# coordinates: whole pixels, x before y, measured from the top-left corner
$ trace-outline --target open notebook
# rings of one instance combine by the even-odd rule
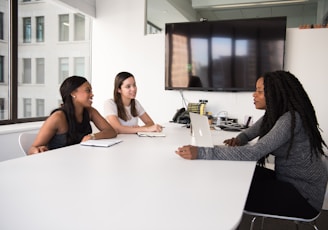
[[[109,147],[118,143],[122,142],[122,140],[121,139],[113,138],[111,139],[102,139],[94,140],[90,140],[83,142],[80,143],[80,145],[87,146],[105,147]]]
[[[207,116],[202,115],[195,113],[190,112],[189,115],[190,115],[191,125],[192,138],[194,138],[194,143],[191,143],[194,145],[204,147],[212,147],[214,146],[213,142],[210,128]]]

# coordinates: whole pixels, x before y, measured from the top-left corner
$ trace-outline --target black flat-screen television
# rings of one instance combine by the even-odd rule
[[[165,90],[171,90],[225,91],[254,91],[256,79],[263,73],[283,69],[286,32],[286,17],[274,17],[272,18],[264,18],[231,20],[196,22],[172,23],[166,24],[165,31]]]

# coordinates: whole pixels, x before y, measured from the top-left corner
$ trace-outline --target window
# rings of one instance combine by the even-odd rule
[[[44,42],[44,17],[42,16],[38,17],[36,17],[36,42]]]
[[[45,80],[45,73],[44,58],[36,58],[36,83],[39,84],[43,84],[45,83],[44,78]]]
[[[74,28],[74,37],[75,41],[84,40],[85,38],[85,17],[83,15],[79,14],[74,14],[74,23],[75,21]]]
[[[44,99],[36,99],[36,116],[39,117],[45,116],[44,111],[44,106],[45,102],[44,104]]]
[[[23,18],[23,39],[24,43],[30,43],[31,41],[31,18],[29,17],[25,17],[27,18]]]
[[[25,84],[29,84],[33,83],[31,81],[31,59],[27,58],[24,58],[23,61],[23,81],[21,81]]]
[[[59,58],[59,76],[58,80],[59,80],[58,82],[59,84],[65,80],[69,75],[69,62],[68,58]]]
[[[0,56],[0,83],[4,83],[4,56]]]
[[[5,98],[0,98],[0,118],[1,120],[5,119],[5,113],[4,108],[5,110]]]
[[[60,1],[47,0],[37,1],[13,0],[15,1],[0,0],[0,29],[3,37],[0,41],[0,125],[33,121],[40,121],[50,114],[50,112],[59,106],[58,101],[62,101],[59,91],[59,86],[66,77],[73,75],[76,71],[79,73],[84,73],[87,77],[91,76],[90,60],[91,30],[91,18],[68,6]],[[75,22],[80,30],[84,24],[83,32],[75,36]],[[82,34],[84,34],[84,39],[75,42],[75,37],[81,39]],[[70,42],[57,42],[60,40]],[[78,50],[78,57],[76,54]]]
[[[4,38],[4,26],[3,28],[4,25],[4,21],[3,23],[4,17],[3,12],[0,12],[0,40],[3,40]]]
[[[59,41],[69,41],[69,15],[67,14],[63,15],[59,15]]]
[[[83,76],[84,78],[85,74],[85,70],[84,72],[85,64],[84,57],[75,57],[74,60],[74,74],[79,76]]]
[[[24,118],[28,118],[32,116],[32,115],[31,111],[32,107],[31,99],[29,98],[25,98],[23,99],[24,113]]]

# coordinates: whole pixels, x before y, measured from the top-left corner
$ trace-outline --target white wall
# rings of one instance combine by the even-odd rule
[[[147,111],[156,122],[163,123],[167,122],[171,119],[177,108],[183,107],[179,91],[164,91],[164,34],[144,36],[145,0],[97,0],[97,17],[94,21],[93,30],[92,59],[92,71],[93,75],[92,82],[94,94],[94,106],[102,113],[104,99],[112,97],[114,76],[121,71],[129,71],[135,75],[138,87],[138,98]],[[291,71],[300,79],[307,91],[315,107],[320,125],[324,132],[323,137],[328,143],[328,109],[325,100],[328,95],[326,87],[328,83],[328,67],[325,55],[328,51],[328,29],[314,29],[310,30],[288,29],[287,32],[285,69]],[[254,109],[252,93],[244,93],[189,92],[185,90],[184,95],[189,102],[196,102],[200,99],[208,99],[207,110],[216,113],[227,110],[231,116],[243,121],[245,115],[253,115],[256,120],[264,113]],[[20,156],[17,139],[19,130],[24,130],[24,127],[12,126],[5,127],[0,127],[0,161]]]
[[[165,39],[164,34],[144,36],[145,0],[97,0],[97,16],[93,28],[93,78],[92,83],[95,94],[94,106],[103,111],[103,101],[107,98],[112,97],[114,76],[120,71],[130,71],[135,75],[138,87],[138,98],[154,120],[160,123],[169,122],[177,108],[183,107],[179,91],[164,91],[164,45]],[[314,29],[310,30],[288,29],[287,32],[285,69],[295,74],[302,82],[312,100],[317,112],[318,119],[322,129],[324,130],[323,137],[328,143],[328,124],[326,118],[328,114],[323,98],[328,95],[325,89],[328,82],[327,77],[328,73],[325,56],[328,52],[328,29]],[[252,93],[229,93],[184,91],[185,98],[190,102],[196,102],[200,99],[208,99],[207,110],[215,114],[221,111],[227,111],[231,116],[243,121],[245,115],[253,115],[256,120],[264,113],[254,109]]]

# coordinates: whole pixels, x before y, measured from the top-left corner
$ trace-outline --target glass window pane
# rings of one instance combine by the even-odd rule
[[[42,16],[38,17],[36,17],[36,41],[39,42],[43,42],[44,40],[44,17]]]
[[[4,13],[2,12],[0,12],[0,40],[3,40],[4,38]]]
[[[9,22],[8,17],[9,9],[8,0],[0,0],[0,120],[7,120],[9,117],[9,105],[11,104],[9,94],[9,73],[8,75],[9,67],[9,45],[8,41],[9,41],[8,37],[9,33]]]
[[[58,84],[59,84],[65,80],[69,75],[69,62],[68,58],[59,58],[59,79]]]
[[[77,41],[81,40],[85,40],[85,19],[84,15],[78,14],[74,14],[74,20],[75,24],[74,25],[74,39]]]
[[[29,58],[24,58],[23,61],[23,81],[21,81],[25,84],[30,84],[31,82],[31,59]]]
[[[44,58],[36,58],[36,83],[39,84],[44,84],[45,73]]]
[[[41,117],[45,116],[44,111],[44,99],[36,99],[36,115],[37,117]]]
[[[23,39],[24,43],[30,43],[31,41],[31,18],[29,17],[25,17],[27,18],[23,18]]]
[[[67,14],[63,14],[65,15],[59,15],[59,41],[68,41],[69,39],[69,15]]]
[[[91,76],[90,69],[90,51],[91,39],[89,28],[91,28],[91,18],[87,16],[83,15],[85,27],[85,43],[72,41],[68,42],[58,42],[58,38],[61,41],[69,41],[69,33],[73,34],[74,30],[70,31],[70,18],[74,19],[74,15],[81,15],[78,11],[60,4],[56,1],[48,0],[32,1],[33,4],[18,4],[18,21],[23,24],[23,18],[28,18],[32,20],[31,25],[32,25],[30,43],[24,43],[24,31],[20,29],[18,36],[18,79],[17,112],[18,118],[31,118],[48,116],[53,109],[58,108],[61,98],[59,92],[59,87],[63,80],[77,72],[82,73],[89,77]],[[19,28],[24,27],[20,24]],[[76,55],[78,49],[78,56]],[[78,58],[76,62],[75,58]]]
[[[32,103],[31,105],[31,98],[23,98],[24,115],[24,118],[28,118],[31,117],[32,113],[31,112]]]
[[[77,57],[75,58],[74,59],[74,75],[83,76],[85,76],[85,62],[84,57]]]
[[[0,83],[4,83],[4,67],[5,69],[4,62],[4,56],[0,55]]]

